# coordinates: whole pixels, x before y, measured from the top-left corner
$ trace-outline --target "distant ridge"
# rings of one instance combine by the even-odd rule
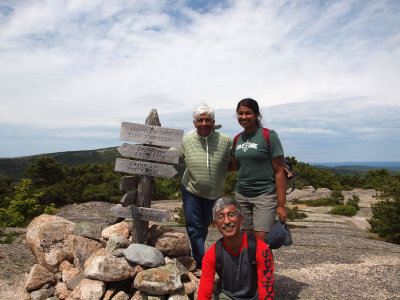
[[[387,169],[390,174],[395,175],[400,175],[400,162],[390,162],[388,161],[384,162],[372,161],[370,162],[332,162],[312,163],[309,165],[322,169],[328,169],[337,174],[344,175],[352,176],[356,174],[363,176],[368,172],[373,170],[382,169]]]
[[[10,158],[0,158],[0,175],[13,177],[14,181],[19,181],[23,176],[25,169],[36,161],[39,157],[53,157],[56,161],[61,163],[66,166],[76,166],[88,163],[98,163],[115,162],[116,157],[121,157],[116,147],[106,148],[93,150],[71,151],[35,155]]]
[[[400,168],[400,161],[365,161],[357,162],[351,161],[347,161],[345,162],[326,162],[310,163],[310,165],[317,166],[337,167],[352,166],[366,166],[380,169],[385,168]]]
[[[103,163],[110,162],[114,163],[116,158],[121,156],[116,147],[111,147],[93,150],[71,151],[17,157],[11,158],[0,158],[0,175],[13,177],[14,181],[19,181],[23,176],[25,169],[36,161],[39,157],[52,157],[57,161],[68,167],[77,166],[88,163]],[[331,162],[311,163],[309,164],[321,169],[329,169],[337,174],[352,176],[356,174],[363,176],[369,171],[377,169],[388,169],[391,174],[396,175],[400,174],[400,161],[396,161],[392,162],[388,161],[382,162],[377,161],[363,162],[354,162],[349,161],[345,162]],[[184,170],[184,166],[181,159],[177,167],[178,173],[178,177],[182,176]]]

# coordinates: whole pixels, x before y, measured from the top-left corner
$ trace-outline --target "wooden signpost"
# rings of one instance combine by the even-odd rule
[[[183,136],[183,130],[161,128],[157,112],[154,108],[150,113],[146,120],[146,125],[124,122],[121,125],[120,140],[132,142],[143,143],[147,145],[134,145],[125,143],[117,149],[123,156],[141,160],[124,159],[116,158],[115,171],[119,172],[135,174],[141,176],[126,176],[121,178],[120,189],[128,191],[134,189],[123,196],[120,204],[113,207],[112,211],[114,215],[120,218],[129,218],[133,219],[133,227],[132,242],[144,244],[147,240],[148,226],[148,221],[165,222],[169,220],[170,216],[167,211],[150,208],[151,204],[152,184],[155,177],[164,177],[171,178],[177,173],[176,169],[171,165],[164,163],[178,163],[179,159],[179,155],[177,151],[150,146],[181,147]],[[163,163],[147,162],[149,161],[155,161]]]

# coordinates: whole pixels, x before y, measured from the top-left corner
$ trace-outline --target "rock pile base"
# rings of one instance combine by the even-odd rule
[[[28,227],[26,235],[27,243],[37,259],[38,263],[33,266],[28,276],[25,288],[30,294],[31,300],[52,299],[83,300],[88,299],[92,300],[167,299],[193,299],[199,284],[199,279],[191,272],[195,270],[195,262],[191,256],[191,252],[187,235],[165,226],[149,223],[149,236],[147,245],[133,244],[129,241],[132,233],[132,222],[125,221],[108,227],[102,230],[98,224],[87,222],[74,223],[60,217],[48,215],[41,215],[33,220]]]

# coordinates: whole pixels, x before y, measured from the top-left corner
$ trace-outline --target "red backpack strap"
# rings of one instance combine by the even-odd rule
[[[270,142],[269,138],[270,134],[270,130],[267,128],[262,128],[264,137],[266,141],[268,147],[270,147]]]
[[[235,149],[236,148],[236,144],[238,139],[241,134],[242,133],[240,133],[236,135],[233,140],[233,144],[232,148]]]

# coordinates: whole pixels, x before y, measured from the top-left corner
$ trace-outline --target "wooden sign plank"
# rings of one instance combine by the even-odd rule
[[[146,221],[163,222],[161,223],[167,222],[171,218],[168,212],[164,210],[149,208],[133,206],[123,207],[120,203],[111,208],[112,213],[117,217],[138,220]]]
[[[164,128],[159,126],[145,125],[135,123],[123,122],[121,124],[120,136],[120,140],[140,143],[152,145],[156,145],[170,147],[180,147],[182,143],[183,135],[183,130]]]
[[[130,173],[135,174],[148,176],[159,177],[171,178],[177,174],[176,169],[172,165],[153,163],[125,159],[117,158],[116,161],[114,170],[118,172]]]
[[[179,152],[167,149],[165,149],[140,145],[135,145],[124,143],[118,149],[119,153],[123,156],[141,159],[177,164],[179,161]]]
[[[127,193],[121,198],[120,203],[123,204],[121,205],[125,207],[127,206],[136,204],[137,192],[138,191],[134,191],[132,192]]]
[[[136,189],[138,184],[138,176],[122,176],[120,180],[120,184],[119,189],[123,191],[127,191],[129,190]]]

